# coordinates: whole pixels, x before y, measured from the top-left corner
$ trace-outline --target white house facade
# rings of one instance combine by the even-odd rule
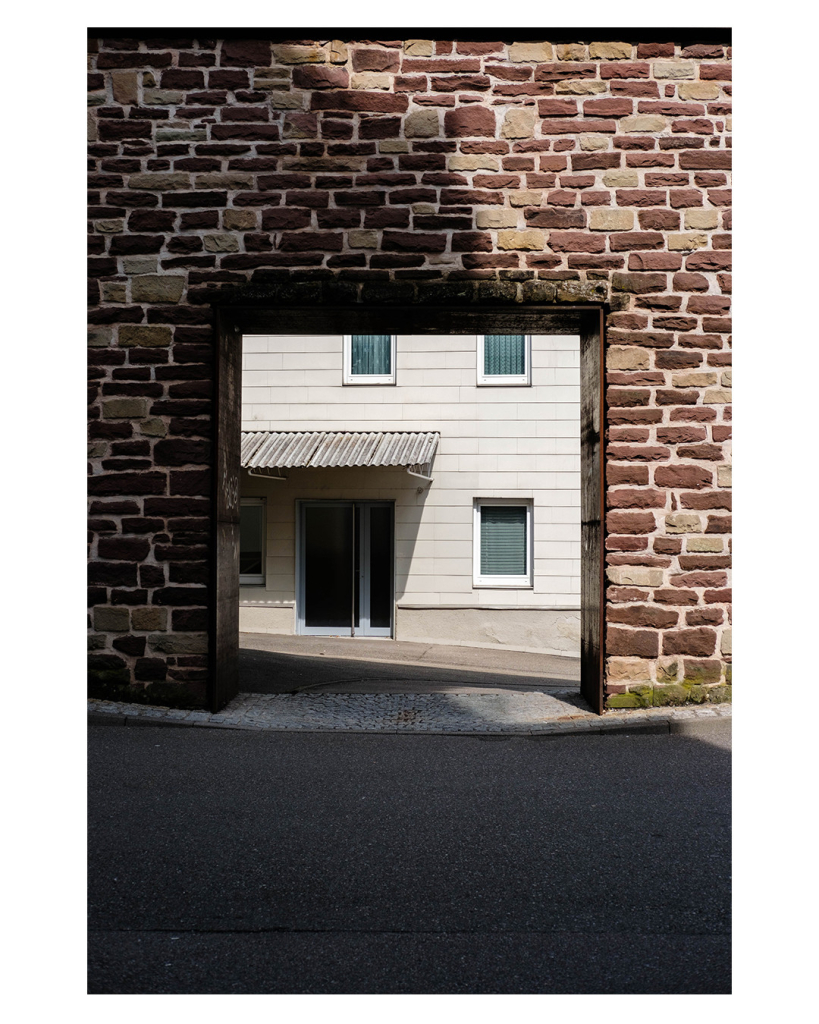
[[[246,335],[243,340],[240,601],[240,630],[249,632],[380,637],[427,642],[531,650],[577,657],[580,647],[580,398],[579,337],[570,335],[403,335],[398,322],[393,335]]]

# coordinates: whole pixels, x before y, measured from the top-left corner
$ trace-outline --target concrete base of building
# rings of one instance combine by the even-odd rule
[[[254,606],[240,605],[239,612],[239,632],[256,633],[265,633],[291,635],[295,633],[296,629],[295,606],[291,605],[261,606]]]
[[[430,644],[508,649],[513,650],[572,657],[579,656],[581,642],[580,609],[558,608],[419,606],[399,604],[396,609],[395,639]],[[291,606],[244,606],[240,607],[239,624],[240,632],[292,635],[296,632],[295,608]]]
[[[396,639],[429,643],[478,647],[506,647],[510,649],[567,656],[578,656],[581,644],[580,609],[476,607],[416,607],[398,605],[396,619]]]

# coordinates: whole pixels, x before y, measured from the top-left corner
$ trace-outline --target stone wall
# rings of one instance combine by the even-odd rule
[[[661,31],[656,42],[578,40],[572,43],[390,40],[91,39],[89,47],[90,393],[90,632],[92,693],[115,693],[122,685],[155,701],[202,701],[207,673],[213,312],[210,305],[224,293],[294,280],[312,302],[311,281],[337,302],[605,302],[607,313],[607,689],[610,705],[667,700],[724,698],[730,677],[729,577],[730,546],[730,49],[722,43],[669,41]]]

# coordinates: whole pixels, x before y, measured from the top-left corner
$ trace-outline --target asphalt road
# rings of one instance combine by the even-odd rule
[[[588,735],[531,738],[294,734],[156,727],[90,728],[89,992],[100,993],[726,993],[730,991],[729,893],[730,721],[710,721],[689,735]]]

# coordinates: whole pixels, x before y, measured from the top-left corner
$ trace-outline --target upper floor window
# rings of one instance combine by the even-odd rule
[[[478,373],[477,384],[482,385],[529,385],[531,381],[531,336],[522,334],[504,334],[500,335],[481,335],[478,339]]]
[[[395,384],[396,335],[344,335],[344,362],[343,383],[348,384]]]

